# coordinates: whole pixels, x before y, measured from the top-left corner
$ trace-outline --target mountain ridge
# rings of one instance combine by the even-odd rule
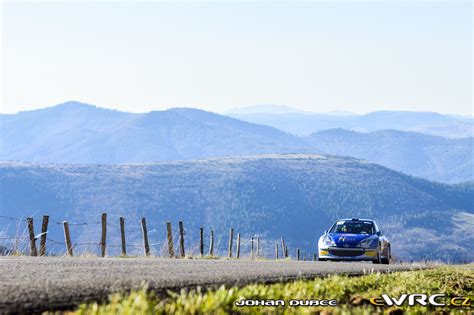
[[[352,156],[365,159],[405,173],[433,180],[451,183],[474,180],[472,150],[474,141],[472,137],[450,139],[409,131],[380,130],[364,133],[349,129],[332,129],[321,131],[302,137],[268,126],[247,122],[230,117],[187,107],[141,113],[128,113],[75,102],[68,102],[50,108],[24,112],[13,115],[0,115],[0,160],[20,160],[32,162],[81,163],[142,163],[169,160],[183,160],[278,153],[321,153]],[[392,115],[388,111],[376,115]],[[336,122],[341,116],[331,116]]]
[[[304,142],[296,137],[271,127],[258,125],[204,111],[189,109],[173,109],[140,114],[115,111],[82,104],[78,106],[73,102],[42,110],[23,112],[17,115],[0,116],[2,129],[0,160],[18,160],[46,162],[78,163],[83,162],[100,163],[143,162],[181,158],[183,159],[242,154],[251,154],[298,151]]]
[[[315,132],[328,129],[340,128],[362,132],[370,132],[382,129],[396,129],[396,130],[417,132],[432,135],[442,136],[447,138],[474,137],[474,121],[468,117],[461,118],[451,115],[445,115],[434,112],[394,111],[381,110],[365,114],[343,115],[332,115],[328,113],[289,113],[285,115],[273,113],[261,113],[238,114],[229,113],[230,116],[246,121],[272,126],[281,130],[300,136],[307,136]]]
[[[404,173],[450,183],[456,182],[457,178],[463,178],[467,181],[474,179],[474,161],[473,157],[474,139],[470,137],[466,138],[448,139],[443,137],[396,130],[379,130],[368,133],[361,133],[338,128],[321,131],[311,134],[307,139],[324,152],[337,155],[345,155],[368,160],[396,170],[402,170]],[[448,166],[443,168],[442,164]]]

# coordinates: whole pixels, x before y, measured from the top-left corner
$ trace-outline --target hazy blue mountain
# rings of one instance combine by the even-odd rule
[[[16,160],[30,162],[65,163],[137,163],[167,160],[176,160],[275,153],[325,153],[352,156],[369,160],[405,173],[429,179],[452,183],[474,180],[473,169],[473,138],[449,139],[410,132],[380,131],[364,134],[341,130],[331,130],[319,132],[307,137],[298,137],[267,126],[255,124],[191,108],[178,108],[141,114],[126,113],[74,102],[69,102],[54,107],[8,115],[0,115],[0,160]],[[382,128],[378,121],[403,120],[404,113],[380,113],[365,115],[367,126]],[[326,123],[318,127],[328,127],[349,116],[329,115],[318,115]],[[299,114],[286,113],[283,117],[299,119]],[[432,115],[440,120],[451,119],[437,114]],[[405,127],[417,121],[404,121]],[[315,128],[313,122],[309,121],[308,128]],[[275,110],[287,110],[278,106]],[[350,116],[361,120],[361,116]],[[270,106],[262,106],[268,111]],[[256,110],[261,107],[249,109]]]
[[[260,235],[264,252],[271,257],[276,240],[282,235],[288,240],[291,255],[298,246],[308,253],[315,253],[318,236],[335,220],[342,217],[363,217],[376,219],[392,242],[395,256],[404,260],[425,258],[464,261],[474,261],[474,184],[447,185],[411,177],[374,164],[352,158],[315,155],[269,155],[263,156],[127,165],[47,165],[6,162],[0,164],[0,215],[16,217],[34,215],[37,230],[39,229],[41,214],[49,213],[51,222],[48,238],[61,242],[63,237],[60,221],[69,220],[73,242],[98,242],[100,233],[98,222],[102,211],[109,213],[108,242],[112,245],[119,244],[118,216],[125,216],[130,253],[140,254],[142,249],[132,246],[141,243],[139,217],[146,216],[150,233],[153,253],[158,253],[165,238],[165,221],[172,220],[175,229],[178,220],[184,220],[186,231],[186,246],[196,252],[199,226],[205,227],[207,249],[209,230],[214,229],[221,254],[226,246],[228,230],[231,226],[242,235],[242,253],[248,253],[249,239],[252,235]],[[0,218],[0,231],[4,235],[21,234],[26,224]],[[77,251],[97,252],[97,246],[78,247]],[[64,251],[64,245],[47,242],[58,251]],[[109,247],[110,253],[118,253],[118,247]]]
[[[405,132],[393,130],[382,130],[369,133],[361,133],[340,129],[332,129],[314,133],[307,138],[315,147],[329,154],[342,155],[365,159],[408,174],[448,183],[453,183],[464,181],[474,180],[474,138],[450,139],[411,132]]]
[[[259,105],[233,108],[225,111],[222,114],[232,116],[232,115],[261,114],[295,114],[293,113],[302,114],[308,114],[312,115],[317,113],[305,111],[288,106],[284,105],[264,104]],[[356,115],[352,112],[339,110],[335,110],[333,111],[318,113],[319,114],[324,115],[345,116]]]
[[[474,120],[464,117],[458,117],[429,112],[389,111],[378,111],[363,115],[352,115],[305,113],[266,113],[262,112],[252,113],[230,113],[227,115],[246,121],[271,126],[296,135],[308,135],[315,132],[328,129],[340,128],[363,132],[368,132],[386,129],[391,129],[416,132],[452,138],[472,137],[474,134]]]
[[[70,163],[123,163],[186,159],[270,153],[315,152],[309,149],[301,139],[268,126],[258,125],[195,109],[182,108],[138,114],[120,112],[96,107],[75,102],[68,102],[55,107],[0,116],[1,135],[0,140],[0,159],[39,162]]]
[[[233,108],[228,110],[224,112],[225,115],[240,114],[248,114],[269,113],[277,114],[300,113],[305,113],[305,112],[285,105],[263,104],[259,105]]]

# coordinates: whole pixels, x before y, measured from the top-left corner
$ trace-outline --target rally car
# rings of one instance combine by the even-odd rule
[[[376,264],[389,264],[391,256],[390,242],[383,234],[374,220],[362,219],[352,218],[354,219],[345,219],[339,220],[333,224],[331,228],[324,233],[320,238],[318,244],[318,259],[321,261],[331,260],[338,261],[344,260],[353,261],[371,261]]]

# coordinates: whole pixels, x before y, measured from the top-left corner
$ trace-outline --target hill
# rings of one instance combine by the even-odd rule
[[[474,143],[473,138],[450,139],[411,132],[405,132],[393,130],[382,130],[369,133],[362,133],[341,129],[332,129],[314,133],[306,139],[320,150],[329,154],[350,156],[367,160],[412,175],[448,183],[454,183],[463,180],[474,180],[474,166],[473,151]]]
[[[272,127],[250,123],[229,117],[191,108],[177,108],[140,114],[115,111],[75,102],[70,102],[52,107],[10,115],[0,115],[0,160],[48,163],[85,163],[106,164],[145,163],[170,160],[186,160],[266,154],[299,153],[322,153],[358,157],[415,176],[448,183],[456,183],[474,180],[473,154],[474,138],[452,139],[412,132],[404,132],[392,130],[380,130],[366,134],[341,129],[321,131],[305,137],[294,136]],[[330,125],[347,116],[319,115],[333,119],[325,121]],[[384,115],[404,118],[396,112]],[[288,107],[277,107],[273,110],[286,110]],[[311,128],[325,127],[311,123]],[[293,113],[288,113],[283,116],[291,119]],[[375,126],[373,121],[366,126]],[[257,107],[250,110],[257,110],[263,107]],[[267,111],[270,106],[263,106]]]
[[[0,125],[2,129],[0,140],[0,159],[53,163],[134,163],[167,160],[173,160],[273,153],[316,152],[307,148],[301,139],[271,127],[258,125],[200,110],[181,108],[138,114],[114,111],[76,102],[69,102],[52,107],[10,115],[0,115]]]
[[[243,113],[237,112],[229,112],[229,116],[253,123],[268,125],[296,135],[305,136],[318,131],[329,129],[341,128],[361,132],[369,132],[386,129],[392,129],[404,131],[416,132],[450,138],[457,138],[472,137],[474,134],[474,120],[464,117],[458,117],[431,112],[389,111],[378,111],[362,115],[354,115],[326,114],[295,112],[287,113],[283,114],[270,112]]]
[[[196,244],[199,226],[204,226],[207,236],[211,228],[215,230],[221,252],[226,246],[228,229],[232,226],[242,234],[243,252],[247,252],[250,235],[260,235],[264,252],[271,256],[275,243],[281,235],[285,236],[292,254],[297,246],[309,253],[314,253],[318,237],[337,219],[343,217],[364,217],[376,219],[392,242],[395,256],[404,260],[426,258],[462,261],[473,260],[474,228],[474,185],[470,183],[459,185],[440,184],[408,176],[374,164],[352,158],[315,155],[268,155],[262,156],[129,165],[45,165],[5,162],[0,165],[1,192],[0,214],[14,217],[35,215],[38,230],[40,216],[45,213],[51,214],[51,222],[92,222],[88,225],[71,225],[74,240],[99,242],[99,227],[96,223],[103,211],[109,212],[109,241],[118,245],[118,216],[126,216],[129,244],[140,244],[139,217],[146,216],[149,226],[151,243],[163,242],[165,237],[164,222],[170,220],[175,224],[184,219],[188,244]],[[16,222],[0,219],[5,234],[17,231]],[[61,226],[53,224],[47,237],[62,240]]]

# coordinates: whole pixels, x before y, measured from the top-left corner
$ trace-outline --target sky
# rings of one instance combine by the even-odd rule
[[[263,104],[287,105],[305,111],[324,112],[337,110],[364,113],[379,110],[400,110],[429,111],[472,116],[472,28],[472,5],[470,1],[308,1],[295,2],[275,1],[208,2],[146,1],[21,1],[5,0],[1,7],[1,113],[9,113],[52,106],[72,99],[104,107],[134,112],[144,112],[175,107],[193,107],[219,112],[232,108]]]

